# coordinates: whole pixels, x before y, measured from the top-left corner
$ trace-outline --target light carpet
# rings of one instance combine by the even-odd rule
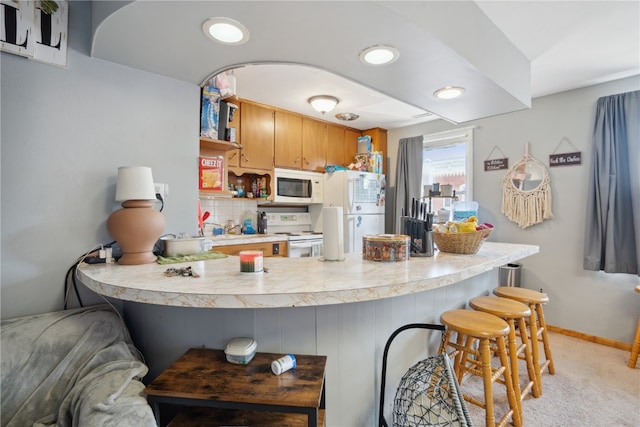
[[[523,400],[523,416],[524,426],[541,427],[593,427],[597,426],[640,427],[640,361],[635,369],[628,368],[629,352],[556,333],[548,333],[555,369],[555,375],[550,375],[546,369],[542,374],[543,394],[538,398],[533,398],[530,394]],[[508,410],[504,386],[497,383],[493,385],[496,421]],[[481,378],[471,377],[463,381],[462,391],[483,400]],[[475,426],[485,426],[485,410],[468,402],[466,403]],[[519,377],[522,386],[528,382],[526,366],[524,361],[519,362]],[[541,343],[540,356],[544,355]]]

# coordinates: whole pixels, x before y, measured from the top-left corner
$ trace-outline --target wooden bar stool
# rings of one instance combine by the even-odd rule
[[[517,301],[500,297],[481,296],[469,300],[469,306],[476,310],[495,315],[508,323],[509,327],[508,344],[507,346],[514,389],[519,404],[521,416],[522,416],[522,401],[527,394],[531,393],[536,397],[537,391],[535,387],[536,377],[532,358],[532,354],[527,332],[525,319],[529,319],[531,312],[530,308],[526,305]],[[520,385],[518,363],[520,356],[525,360],[529,379],[529,381],[523,389]],[[516,327],[521,333],[521,343],[518,345],[516,341]]]
[[[484,408],[486,413],[486,427],[502,426],[506,425],[511,417],[515,427],[520,427],[522,423],[519,405],[514,390],[506,349],[505,338],[509,333],[509,325],[503,320],[491,314],[470,310],[451,310],[443,313],[440,320],[447,328],[439,349],[440,354],[448,353],[454,360],[454,369],[458,382],[461,383],[466,373],[478,376],[483,379],[484,393],[484,403],[463,393],[464,398],[469,402]],[[492,385],[502,375],[510,410],[499,419],[498,424],[495,420]],[[491,367],[492,342],[496,347],[500,362],[500,367]],[[451,339],[453,331],[457,334],[455,342]],[[449,347],[454,348],[452,352],[447,352]],[[475,347],[476,341],[479,345],[477,351]]]
[[[547,331],[543,308],[543,304],[546,304],[550,300],[546,294],[530,289],[515,287],[497,287],[492,292],[497,296],[512,299],[528,305],[531,310],[531,314],[529,320],[529,334],[532,344],[532,354],[537,380],[535,385],[538,395],[542,394],[541,372],[548,368],[549,374],[553,375],[555,371]],[[540,364],[540,358],[538,345],[538,341],[542,341],[545,355],[545,361]]]
[[[632,345],[630,357],[628,365],[631,368],[635,368],[640,350],[640,319],[639,317],[635,336],[634,341]],[[640,285],[635,288],[636,292],[640,293]]]

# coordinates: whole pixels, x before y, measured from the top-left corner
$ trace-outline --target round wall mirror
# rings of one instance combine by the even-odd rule
[[[533,160],[523,160],[517,164],[511,173],[511,183],[518,191],[531,191],[537,189],[543,182],[545,172],[543,167]]]

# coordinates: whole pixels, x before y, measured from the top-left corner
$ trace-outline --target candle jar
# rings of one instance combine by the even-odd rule
[[[252,273],[263,272],[263,251],[251,250],[253,251],[243,251],[239,252],[240,264],[240,272]]]

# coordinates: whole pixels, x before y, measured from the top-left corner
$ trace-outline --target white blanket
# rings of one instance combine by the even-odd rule
[[[108,306],[96,306],[5,320],[1,321],[1,374],[2,382],[1,423],[2,427],[49,426],[81,426],[156,427],[155,419],[143,393],[144,386],[140,380],[148,371],[146,365],[140,361],[126,328],[118,315]]]

